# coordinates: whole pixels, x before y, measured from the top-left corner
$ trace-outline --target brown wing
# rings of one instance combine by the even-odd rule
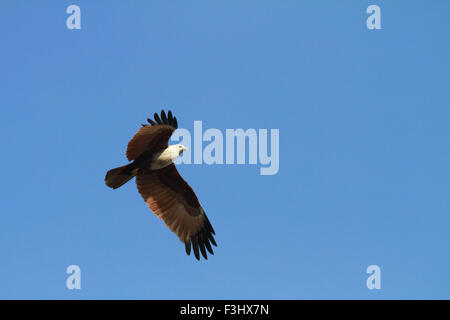
[[[137,187],[139,192],[150,208],[179,238],[185,245],[187,254],[189,255],[192,247],[196,258],[199,260],[199,249],[205,259],[207,259],[206,249],[213,255],[211,244],[217,246],[213,236],[215,233],[205,213],[192,189],[179,174],[174,164],[172,164],[164,168],[157,170],[139,170],[136,179]]]
[[[143,124],[140,129],[128,143],[126,155],[129,161],[135,160],[138,157],[145,152],[153,153],[164,149],[168,147],[168,141],[173,132],[178,127],[176,117],[173,117],[171,111],[169,111],[167,117],[163,109],[161,112],[161,117],[156,113],[154,114],[155,122],[151,118],[147,119],[150,125]]]

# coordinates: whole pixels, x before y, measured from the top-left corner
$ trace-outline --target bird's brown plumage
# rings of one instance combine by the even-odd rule
[[[217,246],[213,236],[215,233],[208,219],[193,190],[179,174],[174,164],[157,170],[151,170],[148,162],[152,155],[167,148],[169,138],[179,125],[170,110],[167,115],[162,111],[160,116],[155,113],[154,120],[148,119],[150,125],[144,124],[128,144],[126,153],[128,160],[133,161],[130,165],[136,174],[136,183],[139,192],[149,207],[185,244],[186,254],[190,254],[192,247],[195,257],[199,260],[201,254],[207,260],[207,250],[213,255],[212,245]],[[121,179],[120,174],[124,174],[119,168],[108,171],[106,183],[113,188],[121,184],[113,179]],[[113,170],[117,170],[115,176]]]
[[[178,236],[181,241],[185,243],[187,254],[190,254],[191,246],[197,259],[199,259],[199,251],[206,260],[207,256],[206,250],[213,254],[211,244],[216,245],[213,235],[214,231],[199,202],[193,190],[184,180],[179,174],[174,164],[172,164],[164,168],[157,170],[140,170],[137,175],[136,180],[137,187],[139,192],[151,210]]]
[[[139,130],[129,142],[127,148],[126,156],[129,161],[135,160],[144,153],[155,153],[159,151],[163,150],[168,147],[168,141],[170,137],[176,128],[170,125],[164,124],[158,125],[146,125],[142,126]]]

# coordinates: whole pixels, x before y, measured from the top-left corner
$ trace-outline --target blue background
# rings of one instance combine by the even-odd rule
[[[172,1],[14,1],[0,3],[0,80],[2,169],[0,241],[0,298],[58,299],[343,299],[450,298],[450,146],[450,40],[450,2],[446,1]],[[178,170],[194,189],[216,230],[218,246],[209,261],[199,261],[185,255],[184,246],[147,207],[132,182],[115,191],[104,186],[105,171],[125,163],[126,143],[149,115],[162,109],[172,108],[181,126],[192,131],[194,119],[203,121],[203,128],[280,128],[280,170],[276,176],[260,176],[259,165],[181,165]],[[381,6],[382,31],[366,29],[366,7],[372,3]],[[66,289],[66,267],[72,264],[81,266],[82,290]],[[81,7],[81,30],[66,29],[66,8],[73,3]],[[373,263],[381,267],[381,290],[366,289],[366,268]]]

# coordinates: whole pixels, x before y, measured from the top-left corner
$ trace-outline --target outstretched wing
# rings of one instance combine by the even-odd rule
[[[173,132],[177,129],[178,126],[176,117],[173,117],[171,111],[168,111],[167,117],[163,109],[161,112],[161,117],[156,113],[153,115],[155,120],[147,119],[150,124],[151,125],[143,124],[139,131],[133,137],[128,144],[126,154],[129,161],[135,160],[138,157],[145,152],[155,153],[168,147],[168,141]]]
[[[198,200],[193,190],[179,174],[174,164],[172,164],[164,168],[157,170],[139,170],[136,179],[137,187],[139,192],[150,208],[179,238],[185,245],[187,254],[190,255],[191,246],[198,261],[200,259],[199,250],[206,260],[207,256],[206,250],[214,255],[211,245],[217,246],[213,236],[215,234],[214,230]]]

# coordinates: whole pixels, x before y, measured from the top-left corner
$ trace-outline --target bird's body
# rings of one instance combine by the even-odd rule
[[[187,148],[180,144],[168,146],[168,140],[173,132],[177,127],[177,121],[169,110],[168,117],[163,110],[160,117],[155,113],[155,121],[148,119],[150,125],[144,125],[135,135],[129,143],[127,149],[127,156],[131,163],[108,171],[105,178],[105,184],[115,190],[136,176],[137,189],[153,212],[164,220],[165,224],[185,243],[187,255],[189,255],[192,247],[196,258],[199,259],[199,252],[207,259],[206,250],[213,254],[211,244],[216,245],[214,238],[215,233],[205,213],[192,189],[179,174],[173,162]]]

